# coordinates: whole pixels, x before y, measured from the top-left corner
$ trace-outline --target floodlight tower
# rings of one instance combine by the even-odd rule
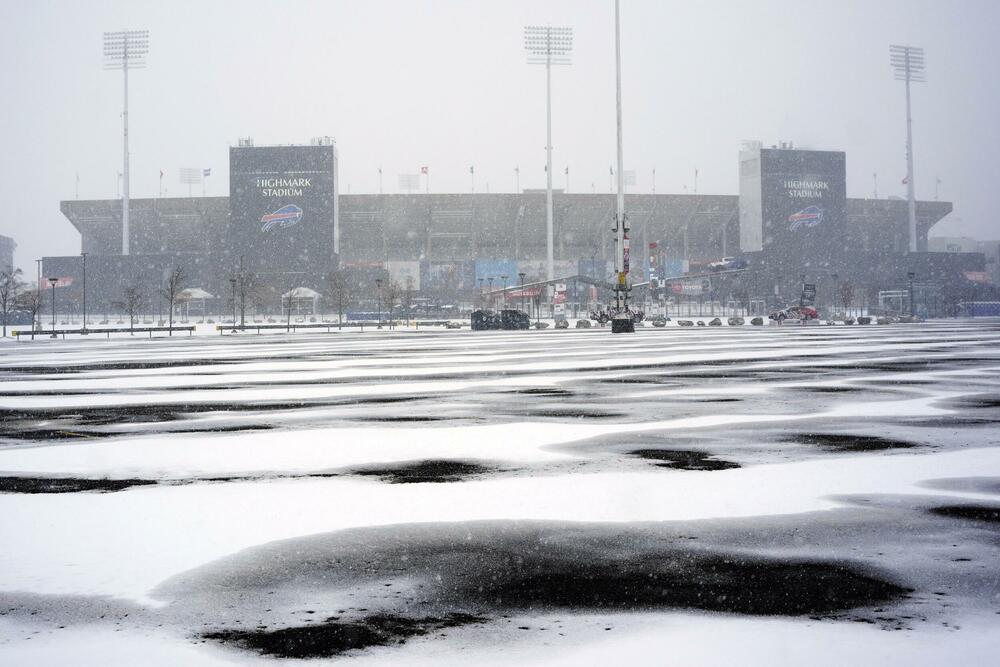
[[[615,292],[616,298],[615,313],[612,320],[612,333],[634,333],[634,321],[628,306],[628,298],[629,286],[627,282],[627,275],[629,271],[629,241],[628,234],[629,228],[625,214],[624,197],[623,147],[622,116],[621,67],[619,0],[615,0],[615,53],[616,75],[617,175],[617,197],[615,233],[616,239],[615,267],[616,275]]]
[[[923,48],[910,46],[890,45],[890,63],[894,71],[894,79],[905,82],[907,138],[906,143],[907,175],[906,179],[908,207],[909,245],[910,252],[917,252],[915,191],[913,161],[911,100],[910,82],[925,82],[925,61]]]
[[[552,157],[551,80],[551,65],[570,65],[572,48],[572,28],[545,26],[526,26],[524,30],[524,41],[528,64],[546,65],[546,104],[547,126],[546,154],[547,158],[546,175],[546,214],[547,236],[547,280],[554,280],[553,221],[552,181]]]
[[[105,32],[103,38],[104,43],[105,69],[123,71],[124,88],[123,121],[123,163],[122,218],[122,255],[129,255],[129,156],[128,143],[128,69],[145,68],[145,57],[148,52],[148,30],[124,30],[115,32]]]

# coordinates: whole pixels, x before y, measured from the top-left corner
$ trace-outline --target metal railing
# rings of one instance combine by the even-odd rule
[[[64,340],[67,335],[78,335],[105,334],[109,339],[111,333],[148,333],[150,338],[155,333],[163,332],[184,331],[188,332],[190,336],[195,330],[195,325],[194,326],[146,327],[122,328],[91,328],[69,329],[48,329],[14,330],[10,333],[18,339],[29,335],[32,340],[36,337],[46,337],[53,338],[61,336]]]

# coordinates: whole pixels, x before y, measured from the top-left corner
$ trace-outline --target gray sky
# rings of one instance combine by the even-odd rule
[[[168,196],[188,193],[178,182],[179,167],[212,167],[206,194],[227,195],[228,145],[248,134],[261,143],[300,143],[321,135],[335,136],[340,150],[342,191],[378,192],[377,168],[383,167],[385,192],[397,192],[397,176],[429,165],[433,192],[469,192],[469,165],[476,165],[476,191],[514,191],[514,166],[520,166],[522,187],[544,187],[544,68],[526,65],[522,39],[524,24],[566,25],[575,29],[573,65],[553,70],[555,187],[565,186],[564,168],[570,167],[570,191],[607,192],[615,150],[612,0],[228,1],[0,1],[0,87],[5,93],[0,115],[4,154],[0,167],[0,232],[17,240],[16,262],[30,274],[35,257],[79,252],[79,236],[58,210],[59,200],[73,198],[77,172],[81,199],[114,197],[121,164],[122,73],[102,70],[102,31],[145,28],[151,30],[149,66],[130,75],[130,114],[132,197],[157,196],[160,168]],[[993,0],[700,0],[696,1],[622,0],[625,163],[638,174],[638,191],[650,191],[655,167],[657,192],[683,192],[699,169],[699,193],[736,194],[738,145],[743,138],[847,152],[848,195],[871,196],[874,171],[879,175],[879,196],[904,195],[904,101],[902,84],[894,81],[888,63],[889,43],[917,44],[927,49],[928,83],[916,85],[913,96],[917,194],[930,200],[940,177],[940,198],[955,202],[955,211],[934,233],[998,238],[993,202],[1000,150],[1000,84],[995,69],[1000,60],[1000,3]]]

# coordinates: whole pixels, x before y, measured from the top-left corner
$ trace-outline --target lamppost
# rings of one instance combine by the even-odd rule
[[[551,65],[570,65],[572,48],[572,28],[545,26],[526,26],[524,30],[524,41],[528,64],[545,65],[546,71],[546,121],[547,125],[546,156],[546,219],[547,241],[547,280],[553,280],[554,274],[553,228],[552,168],[551,73]]]
[[[231,286],[232,290],[233,310],[233,324],[232,333],[237,333],[236,322],[237,301],[236,296],[236,277],[230,279]]]
[[[628,307],[629,287],[627,280],[629,269],[629,241],[628,234],[629,228],[625,213],[623,166],[622,93],[621,89],[620,6],[619,0],[615,0],[615,19],[614,23],[615,35],[616,97],[617,155],[617,185],[615,235],[616,241],[615,268],[617,280],[615,285],[616,303],[615,313],[612,319],[612,333],[635,333],[634,320]]]
[[[57,338],[56,329],[56,290],[55,292],[56,285],[59,279],[54,277],[47,278],[51,286],[52,302],[52,331],[51,338]]]
[[[382,279],[377,277],[376,282],[378,294],[377,302],[378,314],[378,324],[377,328],[382,329],[381,307],[382,303]]]
[[[836,310],[838,305],[839,293],[838,286],[839,288],[839,276],[836,272],[832,274],[833,286],[833,291],[834,293],[832,301],[834,306],[832,310]],[[845,318],[846,316],[846,305],[845,307]]]
[[[83,315],[82,330],[81,334],[86,335],[87,331],[87,302],[86,279],[86,262],[87,252],[81,252],[82,262],[82,312]]]
[[[915,315],[914,304],[914,295],[913,282],[915,277],[915,273],[911,271],[907,273],[909,294],[909,313],[911,318]]]
[[[147,30],[125,30],[114,32],[105,32],[103,36],[104,45],[105,69],[122,70],[124,82],[123,127],[123,164],[122,219],[122,255],[129,255],[129,160],[128,137],[128,70],[145,67],[145,56],[148,52],[148,38],[149,34]]]
[[[495,296],[493,293],[493,286],[494,276],[489,276],[488,279],[489,288],[490,304],[490,309],[493,310],[495,305]]]
[[[503,282],[503,290],[502,297],[503,307],[507,307],[506,306],[507,297],[506,292],[508,275],[500,275]]]
[[[923,48],[910,46],[890,45],[890,64],[894,71],[894,79],[905,82],[907,135],[906,146],[907,172],[906,180],[908,205],[909,252],[917,252],[915,192],[913,161],[911,102],[910,82],[925,82],[925,61]]]
[[[483,290],[483,284],[484,280],[483,276],[478,278],[479,283],[479,287],[480,307],[485,307],[485,300]]]
[[[519,272],[518,274],[520,281],[520,294],[521,310],[524,311],[524,280],[526,273],[524,272]]]

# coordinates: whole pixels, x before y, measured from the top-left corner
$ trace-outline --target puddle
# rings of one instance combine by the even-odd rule
[[[144,486],[157,484],[156,480],[136,479],[101,479],[67,478],[8,477],[0,477],[0,493],[44,494],[86,492],[88,491],[111,492],[121,491],[134,486]]]
[[[365,476],[375,476],[388,483],[433,483],[460,482],[474,476],[497,472],[496,468],[477,463],[443,459],[441,460],[427,460],[393,466],[375,466],[352,469],[349,474]]]
[[[334,617],[315,625],[291,627],[274,630],[227,630],[205,633],[201,637],[234,645],[238,647],[284,658],[315,658],[336,656],[351,651],[371,647],[403,644],[408,638],[423,635],[446,628],[482,622],[486,619],[466,614],[455,613],[440,617],[410,618],[387,614],[372,615],[352,622],[341,622]]]
[[[657,462],[656,466],[677,469],[699,471],[711,471],[738,468],[741,466],[734,462],[713,458],[711,453],[693,450],[645,449],[638,449],[628,452],[631,455]]]
[[[993,523],[1000,523],[1000,506],[964,505],[947,505],[930,508],[930,513],[940,516]]]
[[[905,449],[917,447],[916,443],[906,441],[866,435],[823,433],[798,433],[785,437],[785,442],[800,442],[806,444],[818,446],[831,451],[844,452],[856,452],[879,451],[897,449]]]

